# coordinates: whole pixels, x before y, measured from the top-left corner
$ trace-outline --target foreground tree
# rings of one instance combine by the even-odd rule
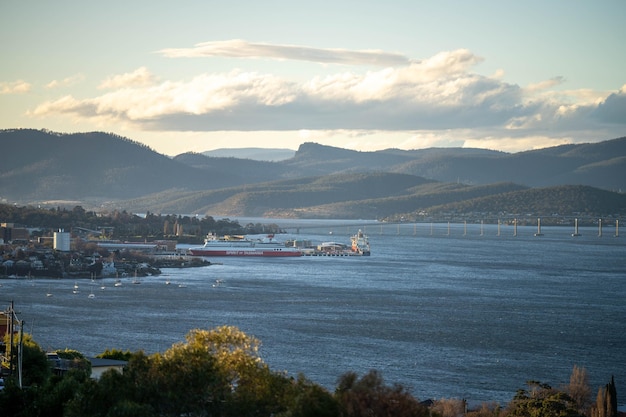
[[[431,411],[441,417],[459,417],[465,415],[466,410],[467,406],[466,401],[459,399],[441,399],[434,402],[433,406],[431,407]]]
[[[584,367],[581,368],[575,365],[573,368],[570,378],[570,382],[566,389],[566,391],[572,400],[579,413],[586,415],[591,405],[591,389],[589,383],[589,375]]]
[[[491,403],[482,403],[480,408],[472,410],[467,412],[466,417],[498,417],[501,413],[501,409],[499,404],[495,402]]]
[[[88,416],[208,416],[230,417],[263,416],[306,417],[311,416],[338,416],[336,402],[329,392],[303,378],[296,380],[271,371],[258,355],[259,341],[236,328],[226,326],[211,330],[192,330],[186,337],[186,342],[176,344],[162,354],[145,355],[142,351],[132,354],[124,373],[109,371],[103,374],[99,381],[89,381],[80,387],[74,398],[69,401],[65,415],[69,417]]]
[[[44,383],[49,377],[51,373],[44,350],[36,343],[30,334],[24,332],[22,340],[22,385],[27,387],[34,386],[38,386]],[[2,365],[13,370],[14,373],[10,380],[18,384],[17,378],[18,374],[16,362],[17,362],[17,353],[13,354],[9,335],[7,334],[4,339],[4,343],[8,348],[7,357],[14,356],[14,362],[12,367],[7,363]],[[13,349],[18,349],[19,341],[15,340]]]
[[[617,394],[614,379],[612,376],[611,382],[604,387],[600,388],[597,395],[596,403],[592,409],[591,416],[594,417],[615,417],[618,415],[617,408]]]
[[[530,390],[519,390],[503,415],[511,417],[584,417],[584,414],[579,413],[573,400],[564,392],[554,389],[548,385],[535,381],[526,382]]]
[[[22,342],[23,350],[23,360],[22,373],[23,389],[19,388],[15,375],[7,378],[5,390],[0,392],[0,415],[4,416],[35,417],[62,417],[65,412],[65,406],[75,395],[82,386],[89,380],[90,372],[90,367],[85,365],[85,359],[78,352],[65,350],[66,358],[72,358],[72,365],[78,364],[70,369],[63,375],[53,375],[45,353],[32,338],[29,334],[25,334]]]
[[[385,385],[382,376],[378,371],[372,370],[359,379],[357,374],[352,372],[346,373],[340,377],[335,394],[339,402],[342,416],[349,417],[427,417],[430,411],[415,398],[402,386],[397,384],[391,386]]]

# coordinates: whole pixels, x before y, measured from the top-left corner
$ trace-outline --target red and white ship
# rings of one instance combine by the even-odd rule
[[[219,237],[213,234],[209,234],[205,240],[205,244],[201,247],[191,248],[187,251],[193,256],[216,257],[236,256],[241,257],[245,257],[249,256],[256,257],[297,257],[302,256],[302,252],[298,248],[285,246],[285,244],[273,240],[274,235],[267,235],[267,237],[258,239],[253,239],[243,236],[227,236]]]

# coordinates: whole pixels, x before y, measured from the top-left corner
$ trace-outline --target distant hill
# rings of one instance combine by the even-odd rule
[[[516,153],[509,153],[480,149],[454,148],[434,148],[410,151],[391,149],[372,152],[360,152],[311,143],[302,144],[291,159],[280,161],[272,165],[264,165],[257,173],[260,181],[337,173],[381,171],[414,175],[442,182],[458,182],[474,185],[484,185],[503,182],[512,182],[532,187],[545,187],[563,185],[586,185],[614,191],[626,190],[626,177],[621,173],[626,172],[626,137],[592,144],[566,145]],[[197,160],[193,165],[197,167],[211,167],[221,163],[217,158],[207,158],[203,163]],[[230,166],[244,167],[252,165],[230,160]],[[182,156],[174,158],[187,163]]]
[[[488,194],[439,205],[427,208],[430,213],[442,217],[447,214],[465,214],[474,213],[474,218],[479,216],[495,218],[503,216],[514,217],[543,216],[559,218],[577,216],[595,219],[599,217],[606,216],[618,218],[626,213],[626,194],[612,192],[582,185],[570,185],[541,188],[523,189],[514,191]]]
[[[261,216],[379,218],[409,217],[419,212],[492,212],[513,210],[623,214],[622,195],[613,191],[626,190],[626,137],[592,144],[567,145],[513,154],[482,149],[438,148],[408,151],[393,149],[371,152],[360,152],[311,143],[303,143],[291,158],[278,161],[267,161],[244,158],[209,156],[197,153],[183,153],[171,159],[127,138],[100,132],[65,134],[29,129],[0,130],[2,161],[0,165],[0,201],[19,204],[56,205],[82,205],[87,208],[119,209],[140,212],[203,214],[226,216]],[[504,203],[515,201],[514,208]]]

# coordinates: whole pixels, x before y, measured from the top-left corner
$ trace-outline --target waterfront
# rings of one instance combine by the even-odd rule
[[[535,227],[522,227],[515,238],[509,225],[498,236],[494,225],[479,230],[480,225],[453,225],[449,236],[446,225],[436,225],[431,235],[430,225],[366,225],[372,248],[372,257],[263,259],[223,258],[220,264],[199,268],[163,270],[162,276],[145,278],[135,285],[128,278],[122,287],[113,287],[114,279],[78,281],[81,293],[72,295],[73,280],[20,279],[0,281],[0,301],[13,300],[28,333],[45,349],[74,348],[90,355],[112,348],[159,352],[182,340],[189,329],[233,325],[262,340],[261,355],[274,371],[283,370],[295,375],[299,372],[332,390],[338,376],[347,371],[380,370],[388,383],[404,383],[419,399],[449,397],[506,403],[531,378],[557,386],[567,383],[574,364],[588,368],[594,392],[614,375],[621,406],[626,396],[626,248],[623,236],[615,239],[608,231],[601,239],[593,229],[581,229],[582,236],[573,238],[567,228],[544,228],[544,237],[534,237]],[[356,232],[356,224],[343,225],[304,221],[300,233],[278,237],[349,242],[349,236]],[[86,297],[93,290],[95,299]]]

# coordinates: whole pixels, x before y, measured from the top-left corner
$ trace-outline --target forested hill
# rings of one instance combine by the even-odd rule
[[[310,143],[301,145],[294,158],[283,162],[292,167],[301,169],[305,167],[313,174],[320,175],[326,172],[373,170],[410,174],[444,182],[460,182],[468,184],[488,184],[502,182],[512,182],[532,187],[542,187],[564,185],[586,185],[615,191],[626,190],[626,178],[623,174],[626,170],[626,137],[592,144],[566,145],[517,153],[508,153],[479,149],[455,148],[435,148],[407,151],[392,149],[373,152],[357,152]]]
[[[435,207],[445,207],[455,211],[462,210],[495,210],[499,194],[539,188],[548,190],[565,186],[587,186],[608,192],[607,206],[592,209],[609,214],[622,207],[611,202],[626,186],[626,137],[592,144],[567,145],[513,154],[482,149],[438,148],[408,151],[393,149],[371,152],[361,152],[310,143],[303,143],[292,158],[273,162],[227,157],[208,157],[202,154],[186,153],[170,158],[130,139],[102,132],[63,134],[42,130],[15,129],[0,131],[0,147],[3,159],[0,165],[0,200],[6,203],[68,206],[79,204],[91,209],[97,207],[169,213],[194,213],[230,216],[241,215],[380,218]],[[576,200],[568,200],[556,211],[573,210]],[[563,194],[552,190],[551,201]],[[552,208],[559,203],[545,203]]]
[[[201,188],[222,186],[230,181],[229,176],[219,171],[208,169],[203,173],[154,151],[143,145],[126,138],[111,134],[97,132],[74,134],[58,134],[53,132],[23,129],[0,131],[0,147],[3,156],[0,168],[0,197],[10,201],[25,202],[40,200],[92,200],[130,198],[174,187]]]

